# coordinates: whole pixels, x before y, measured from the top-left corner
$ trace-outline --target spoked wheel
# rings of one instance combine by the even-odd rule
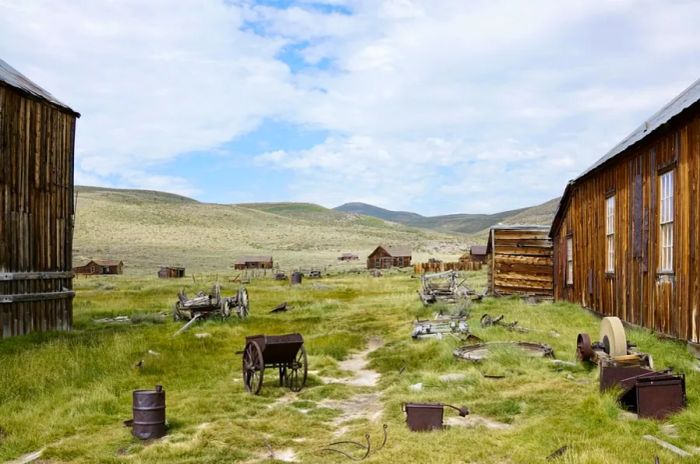
[[[221,298],[220,309],[221,318],[226,319],[231,315],[230,303],[228,298],[223,298],[222,300]]]
[[[577,339],[576,357],[579,361],[586,362],[592,362],[594,355],[589,335],[586,333],[579,333]]]
[[[299,392],[306,384],[308,368],[308,364],[306,350],[302,344],[293,362],[286,370],[286,385],[292,392]]]
[[[262,386],[264,374],[264,362],[262,352],[258,344],[254,341],[246,344],[246,346],[243,354],[242,367],[243,379],[246,390],[253,394],[258,394]]]
[[[238,313],[239,318],[244,319],[248,317],[249,311],[249,303],[248,292],[246,288],[242,286],[237,293]]]
[[[181,320],[182,318],[181,314],[180,313],[180,303],[179,301],[174,305],[173,312],[173,320],[176,321],[176,322]]]

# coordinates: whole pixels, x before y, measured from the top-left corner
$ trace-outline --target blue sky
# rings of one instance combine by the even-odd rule
[[[365,0],[239,0],[125,1],[0,0],[0,57],[83,114],[77,129],[76,181],[83,184],[171,191],[209,202],[308,201],[332,207],[352,200],[427,214],[493,212],[541,203],[561,194],[564,185],[700,76],[700,2],[657,0],[559,1]]]

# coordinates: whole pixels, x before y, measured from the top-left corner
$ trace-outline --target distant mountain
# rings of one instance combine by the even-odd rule
[[[402,211],[393,211],[364,203],[356,202],[344,204],[335,208],[336,211],[372,216],[385,220],[410,226],[446,232],[456,232],[466,234],[472,234],[480,232],[498,223],[518,224],[550,224],[560,199],[556,198],[540,205],[491,214],[455,214],[436,216],[423,216],[417,213]]]

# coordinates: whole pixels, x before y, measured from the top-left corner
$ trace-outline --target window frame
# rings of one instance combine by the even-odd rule
[[[605,270],[607,275],[612,276],[615,274],[616,255],[615,238],[616,232],[615,228],[616,212],[616,196],[614,191],[606,196],[605,203],[605,231],[606,241],[605,239],[606,249]]]
[[[573,254],[573,235],[569,233],[566,237],[566,261],[565,274],[565,284],[567,287],[571,287],[574,285],[573,266],[574,259]]]
[[[675,256],[674,244],[675,224],[675,189],[676,185],[675,164],[671,163],[667,168],[658,172],[659,202],[658,225],[659,236],[658,241],[658,269],[656,273],[670,275],[674,274]]]

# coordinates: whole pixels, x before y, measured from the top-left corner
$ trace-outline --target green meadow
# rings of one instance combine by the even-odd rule
[[[598,333],[599,319],[577,306],[559,303],[528,304],[518,299],[486,299],[469,307],[472,332],[486,341],[527,340],[551,344],[560,363],[527,357],[518,351],[504,350],[478,365],[454,359],[451,353],[461,342],[454,338],[413,341],[410,336],[412,319],[432,317],[434,308],[423,308],[416,295],[420,281],[408,273],[393,272],[381,277],[340,274],[290,287],[288,283],[263,278],[250,283],[251,315],[247,320],[206,321],[177,336],[172,336],[182,324],[171,320],[171,309],[180,287],[191,293],[210,286],[217,277],[223,282],[225,295],[233,294],[237,288],[221,275],[198,275],[196,285],[191,278],[176,280],[125,276],[76,278],[75,329],[69,333],[41,333],[5,340],[0,345],[0,459],[9,460],[43,449],[40,463],[176,463],[280,462],[345,463],[352,459],[323,448],[336,441],[365,442],[367,432],[374,448],[382,443],[382,424],[387,424],[386,446],[370,454],[365,462],[496,463],[652,463],[657,455],[662,463],[699,462],[700,458],[680,458],[641,437],[650,434],[693,452],[700,444],[700,373],[684,345],[638,330],[628,331],[628,337],[654,356],[657,368],[669,367],[687,374],[689,408],[664,422],[636,419],[618,407],[615,393],[599,394],[596,370],[573,363],[577,332]],[[249,395],[243,387],[240,354],[246,335],[302,332],[310,359],[308,385],[298,394],[278,386],[276,372],[268,369],[260,396]],[[133,438],[122,422],[131,417],[131,394],[134,389],[150,388],[161,383],[166,391],[168,432],[165,438],[145,443]],[[453,410],[445,410],[450,428],[418,434],[407,429],[401,406],[405,402],[442,402],[470,408],[471,415],[461,420]],[[483,313],[501,315],[531,330],[523,334],[499,327],[481,328],[478,322]],[[95,319],[128,315],[132,323],[100,324]],[[358,446],[348,444],[335,446],[357,459],[364,454]],[[483,287],[486,276],[481,272],[467,275],[471,287]],[[291,308],[287,313],[269,314],[271,309],[285,300]],[[548,461],[547,456],[564,445],[569,448],[559,457]],[[356,360],[362,351],[368,364],[357,366]]]

